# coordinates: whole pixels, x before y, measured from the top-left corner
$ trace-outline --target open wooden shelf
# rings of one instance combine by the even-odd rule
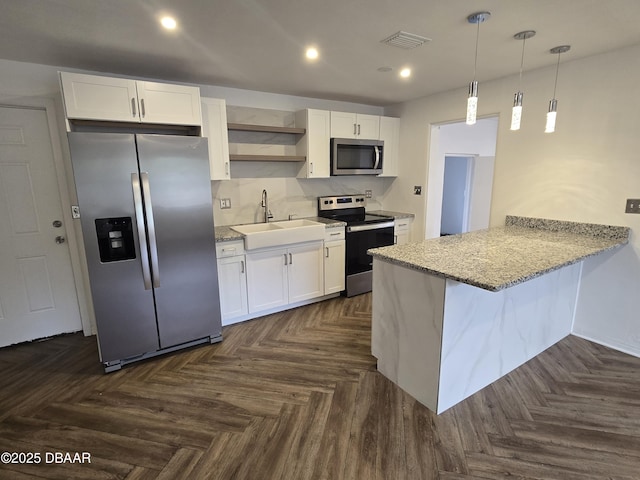
[[[305,156],[272,155],[256,155],[234,154],[230,154],[228,158],[232,161],[255,161],[290,162],[303,162],[307,159]]]
[[[228,123],[227,126],[228,130],[244,131],[259,132],[280,133],[291,134],[306,134],[306,129],[302,128],[288,127],[283,127],[262,125],[246,124],[232,123]]]

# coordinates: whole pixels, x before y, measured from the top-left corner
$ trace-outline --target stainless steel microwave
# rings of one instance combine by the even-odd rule
[[[380,140],[371,140],[336,138],[331,138],[331,175],[378,175],[382,173],[384,154],[384,142]]]

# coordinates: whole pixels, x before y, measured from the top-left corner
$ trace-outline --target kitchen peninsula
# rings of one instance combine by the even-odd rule
[[[441,413],[526,362],[571,333],[577,300],[583,259],[628,243],[630,228],[510,216],[506,217],[505,226],[407,244],[369,250],[374,259],[373,285],[372,354],[377,358],[379,371],[433,411]]]

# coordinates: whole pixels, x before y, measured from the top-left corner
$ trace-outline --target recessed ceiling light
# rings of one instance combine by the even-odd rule
[[[306,57],[311,60],[314,60],[318,58],[319,54],[318,50],[316,48],[312,47],[311,47],[306,50]]]
[[[410,76],[411,74],[411,69],[409,68],[403,68],[400,72],[400,76],[404,78],[406,78]]]
[[[176,21],[173,17],[169,16],[165,16],[161,18],[160,22],[161,24],[165,29],[172,30],[176,29],[177,25]]]

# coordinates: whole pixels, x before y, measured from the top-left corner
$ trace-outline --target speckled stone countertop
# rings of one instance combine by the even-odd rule
[[[243,240],[244,235],[232,229],[231,226],[215,226],[215,243],[231,241]],[[345,227],[346,223],[341,221],[319,217],[304,217],[306,219],[325,224],[325,228]]]
[[[372,249],[368,252],[375,258],[475,286],[490,291],[498,291],[515,285],[628,243],[630,229],[621,227],[508,216],[504,226],[406,244]]]
[[[372,215],[375,215],[392,217],[395,219],[404,219],[411,218],[411,219],[415,218],[415,215],[411,213],[407,213],[399,212],[384,210],[373,210],[365,212]]]

